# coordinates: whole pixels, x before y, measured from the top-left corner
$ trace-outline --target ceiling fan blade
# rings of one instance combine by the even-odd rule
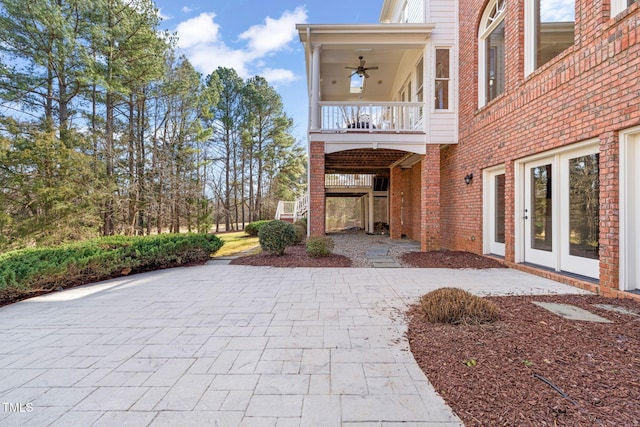
[[[357,68],[358,67],[353,67],[346,66],[344,67],[345,69],[356,70]]]
[[[369,76],[366,71],[363,71],[363,74],[365,78],[369,78]]]
[[[355,71],[349,75],[349,79],[350,78],[357,74],[357,71]]]
[[[371,66],[373,67],[368,67],[365,69],[370,70],[377,70],[380,68],[377,66]]]

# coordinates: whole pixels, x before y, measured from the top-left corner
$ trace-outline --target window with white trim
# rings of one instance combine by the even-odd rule
[[[478,67],[479,107],[484,105],[498,96],[504,91],[505,78],[504,74],[505,68],[505,20],[506,4],[505,0],[491,0],[485,10],[480,24],[479,35],[479,62]]]
[[[625,9],[629,7],[633,4],[639,1],[640,0],[611,0],[611,17],[614,17],[625,10]]]
[[[434,108],[437,110],[448,110],[450,107],[449,103],[450,85],[450,49],[446,48],[437,48],[435,54],[435,97],[434,95],[435,103]]]
[[[575,0],[526,0],[525,5],[525,70],[527,75],[548,62],[568,48],[574,45],[575,23]]]

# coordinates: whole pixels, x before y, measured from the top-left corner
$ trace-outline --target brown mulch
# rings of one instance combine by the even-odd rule
[[[286,248],[284,255],[279,256],[263,253],[239,257],[231,261],[230,264],[235,265],[265,266],[280,267],[351,267],[352,262],[348,257],[341,255],[333,254],[322,257],[311,257],[306,252],[306,247],[303,243],[298,245],[290,246]]]
[[[640,303],[632,300],[618,300],[595,296],[510,296],[488,298],[500,307],[502,320],[489,325],[475,326],[428,325],[417,315],[416,306],[409,311],[410,322],[407,334],[413,355],[435,388],[467,426],[640,426],[640,316],[615,313],[598,308],[591,304],[608,304],[629,308],[640,314]],[[534,305],[532,300],[573,304],[613,321],[609,324],[567,320]],[[541,379],[547,379],[568,397],[564,396]]]
[[[429,252],[409,252],[401,255],[401,261],[402,263],[415,268],[469,268],[473,269],[496,268],[508,268],[503,264],[495,259],[467,252],[457,251],[433,251]]]

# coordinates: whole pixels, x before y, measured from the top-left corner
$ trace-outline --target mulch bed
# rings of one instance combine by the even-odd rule
[[[303,243],[298,245],[290,246],[286,248],[284,255],[279,256],[263,253],[236,258],[230,262],[233,265],[268,266],[277,267],[351,267],[352,263],[351,259],[345,256],[334,254],[322,257],[311,257],[306,252],[306,247]]]
[[[640,314],[640,303],[630,300],[617,300],[594,296],[510,296],[487,298],[499,305],[502,319],[490,325],[474,326],[435,325],[424,322],[417,314],[415,306],[409,312],[409,328],[407,334],[413,355],[435,388],[467,426],[640,426],[640,316],[614,313],[595,307],[591,304],[607,304],[630,308]],[[532,300],[573,304],[613,321],[609,324],[567,320],[534,305]],[[548,380],[566,394],[566,398],[540,378]]]
[[[495,259],[467,252],[459,251],[432,251],[428,252],[409,252],[401,255],[401,262],[411,267],[418,268],[469,268],[473,269],[496,268],[508,268],[503,264]]]

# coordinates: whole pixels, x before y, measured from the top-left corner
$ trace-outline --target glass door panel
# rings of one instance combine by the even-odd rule
[[[598,247],[599,235],[599,171],[598,167],[599,153],[589,155],[569,160],[569,251],[569,255],[593,259],[599,259]]]
[[[495,210],[494,219],[495,223],[494,238],[495,242],[503,244],[505,243],[505,174],[500,174],[495,177]]]
[[[489,252],[496,255],[505,256],[505,244],[506,240],[505,229],[506,208],[505,203],[505,176],[504,169],[500,169],[488,173],[486,183],[488,196],[485,200],[488,206],[487,214],[488,222],[488,229],[485,235],[489,245]]]
[[[564,232],[562,242],[562,270],[592,277],[598,277],[599,273],[599,153],[579,153],[565,158],[566,172],[566,182],[562,189],[563,195],[563,226]]]
[[[556,264],[556,258],[554,252],[554,202],[553,198],[554,186],[554,171],[553,162],[546,160],[525,165],[525,213],[524,217],[525,223],[525,261],[554,268]]]
[[[532,237],[531,248],[550,252],[552,251],[553,226],[552,181],[552,166],[550,164],[540,166],[531,168],[531,199],[532,213],[531,217]]]

